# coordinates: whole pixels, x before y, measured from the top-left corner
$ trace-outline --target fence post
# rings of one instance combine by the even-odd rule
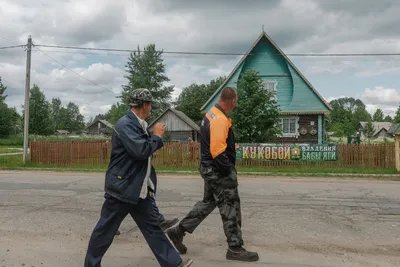
[[[400,171],[400,143],[399,145],[400,139],[400,131],[399,131],[395,133],[395,166],[397,171]]]

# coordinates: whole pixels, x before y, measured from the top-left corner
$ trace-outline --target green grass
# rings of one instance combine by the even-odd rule
[[[4,138],[0,138],[0,146],[3,147],[23,147],[23,137],[21,136],[15,136],[17,137]]]
[[[394,169],[385,169],[357,167],[351,168],[319,167],[311,167],[305,166],[303,167],[275,167],[271,168],[253,167],[238,167],[238,172],[242,174],[272,176],[320,176],[324,177],[341,176],[376,176],[380,179],[388,179],[386,177],[391,177],[390,180],[400,180],[400,174]],[[35,170],[65,172],[105,172],[107,168],[107,164],[95,165],[82,165],[62,166],[38,164],[29,162],[25,164],[22,163],[23,155],[9,155],[7,156],[0,156],[0,170]],[[183,174],[192,173],[197,174],[199,173],[198,168],[193,167],[154,166],[159,173],[168,173]]]
[[[44,141],[55,142],[59,141],[80,140],[106,140],[110,138],[108,137],[96,135],[68,135],[70,136],[64,135],[39,136],[37,135],[30,135],[28,139],[30,141]],[[17,136],[6,138],[0,138],[0,146],[13,147],[23,147],[24,140],[22,134]]]
[[[20,147],[3,146],[0,146],[0,154],[7,153],[24,152],[18,148]]]

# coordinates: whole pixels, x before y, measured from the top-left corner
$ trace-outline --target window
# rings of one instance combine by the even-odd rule
[[[264,89],[265,91],[269,92],[273,92],[274,94],[274,100],[277,100],[277,81],[273,80],[265,80],[263,81]]]
[[[281,123],[282,135],[285,136],[297,136],[298,134],[298,117],[284,117],[281,119]]]

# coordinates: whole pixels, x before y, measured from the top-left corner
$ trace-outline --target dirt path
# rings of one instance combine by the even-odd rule
[[[243,231],[246,247],[260,252],[260,262],[250,264],[254,266],[268,266],[291,267],[316,266],[321,267],[332,266],[400,266],[400,182],[338,180],[322,180],[314,177],[297,179],[285,178],[260,178],[240,177],[243,220]],[[82,266],[88,239],[98,218],[103,199],[104,174],[76,173],[0,172],[0,237],[0,266],[59,266],[63,267]],[[229,262],[225,260],[226,239],[223,232],[219,214],[216,209],[192,235],[188,235],[185,240],[189,249],[188,256],[195,259],[194,267],[199,266],[249,266],[245,263]],[[198,177],[181,175],[177,177],[160,175],[160,189],[157,199],[161,212],[168,217],[177,216],[181,219],[195,202],[201,199],[203,181]],[[116,238],[104,259],[104,266],[158,266],[154,258],[133,221],[128,216],[121,226],[122,234]]]

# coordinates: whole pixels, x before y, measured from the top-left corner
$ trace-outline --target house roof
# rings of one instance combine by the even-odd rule
[[[372,123],[374,130],[374,135],[378,133],[382,130],[385,130],[390,133],[390,131],[392,131],[394,130],[393,125],[394,127],[394,124],[389,122],[372,122]],[[365,127],[368,122],[363,121],[365,122],[360,122],[360,125],[363,127],[361,128],[365,128]]]
[[[106,120],[100,119],[96,119],[98,120],[93,121],[91,124],[86,127],[86,129],[92,126],[96,123],[100,122],[110,128],[113,128],[114,127],[113,124],[112,124]]]
[[[184,113],[181,111],[175,109],[169,108],[168,108],[157,118],[151,123],[149,124],[149,128],[154,124],[165,114],[169,111],[173,113],[183,121],[190,126],[190,127],[198,132],[200,131],[200,129],[199,125],[198,125]]]
[[[252,45],[249,50],[241,59],[232,71],[221,85],[207,101],[200,109],[202,111],[212,100],[225,86],[227,83],[231,78],[236,71],[243,63],[250,54],[251,52],[264,36],[267,39],[277,50],[289,64],[312,90],[316,95],[326,106],[329,110],[332,110],[332,108],[328,102],[324,99],[307,79],[294,64],[272,39],[272,38],[267,35],[265,31],[264,30],[261,34]]]
[[[389,133],[393,135],[395,135],[400,128],[400,124],[398,123],[393,124],[388,130],[388,134]]]
[[[66,130],[57,130],[55,131],[62,134],[65,133],[66,134],[70,132]]]

